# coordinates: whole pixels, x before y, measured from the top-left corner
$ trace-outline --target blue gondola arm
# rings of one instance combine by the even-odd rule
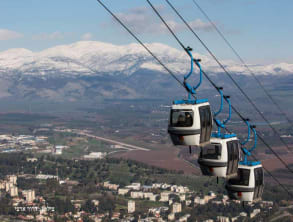
[[[227,100],[225,101],[228,101],[229,107],[229,115],[227,119],[223,121],[223,125],[227,124],[228,122],[229,121],[230,121],[232,113],[231,105],[230,96],[225,96],[223,97]]]
[[[247,138],[244,142],[240,142],[241,145],[243,146],[249,141],[250,137],[250,126],[249,119],[246,119],[245,122],[247,126],[248,130],[248,134]]]
[[[218,111],[214,113],[214,117],[215,117],[220,113],[222,112],[223,108],[223,90],[222,92],[223,88],[224,87],[218,87],[218,91],[219,91],[221,97],[221,101],[219,110]]]

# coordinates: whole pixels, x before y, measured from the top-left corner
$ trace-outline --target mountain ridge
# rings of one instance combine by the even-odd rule
[[[141,69],[147,69],[167,73],[139,44],[133,43],[126,45],[116,45],[104,42],[90,41],[80,41],[66,45],[61,45],[46,49],[39,52],[35,52],[22,48],[9,49],[0,53],[0,74],[11,75],[17,73],[22,75],[41,76],[46,76],[62,74],[62,75],[77,76],[90,75],[94,76],[103,74],[112,75],[124,75],[129,76]],[[145,43],[162,61],[172,71],[177,74],[184,74],[189,71],[190,61],[184,52],[161,43]],[[251,64],[248,66],[253,70],[255,74],[264,75],[282,75],[293,74],[293,64],[285,63],[267,65]],[[222,71],[218,66],[209,56],[193,53],[195,58],[200,58],[202,61],[202,65],[205,71],[215,73],[221,73]],[[230,60],[221,61],[228,70],[234,74],[242,74],[246,75],[250,73],[242,65]]]

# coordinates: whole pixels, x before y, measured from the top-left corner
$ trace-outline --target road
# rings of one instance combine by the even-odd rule
[[[97,136],[87,133],[82,132],[78,130],[74,131],[74,133],[85,136],[92,138],[96,138],[95,139],[107,142],[113,144],[124,146],[127,148],[131,148],[136,150],[149,151],[150,151],[149,149],[133,145],[128,144],[114,140],[102,137]]]

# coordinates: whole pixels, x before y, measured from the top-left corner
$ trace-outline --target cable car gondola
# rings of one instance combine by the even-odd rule
[[[189,46],[186,50],[189,54],[191,58],[191,69],[189,73],[184,76],[184,81],[183,83],[185,88],[188,92],[188,100],[180,100],[174,101],[172,107],[171,107],[169,124],[168,128],[168,132],[174,145],[178,145],[197,146],[202,145],[209,142],[211,134],[212,128],[212,116],[211,112],[210,105],[207,99],[194,99],[190,98],[196,94],[196,89],[201,85],[202,79],[202,71],[200,63],[199,64],[200,60],[193,59],[191,52],[190,51],[192,50]],[[196,86],[192,87],[187,81],[193,72],[193,62],[195,62],[199,68],[200,72],[200,81]]]
[[[237,178],[233,178],[229,179],[226,185],[226,188],[228,192],[229,197],[232,199],[238,199],[242,201],[253,202],[251,201],[256,201],[260,200],[263,192],[264,183],[263,176],[263,170],[262,166],[260,162],[253,162],[255,163],[250,165],[246,164],[242,165],[241,163],[239,164],[238,169],[238,174]]]
[[[238,163],[239,159],[239,143],[237,137],[232,135],[231,137],[222,137],[220,138],[212,137],[209,144],[201,148],[200,156],[198,162],[203,175],[210,176],[215,176],[224,178],[228,178],[237,176]]]
[[[215,120],[218,127],[218,132],[212,134],[209,145],[201,146],[201,150],[198,162],[203,175],[210,176],[215,176],[224,178],[228,178],[237,176],[237,172],[239,159],[239,141],[235,134],[231,134],[221,133],[221,128],[225,129],[225,125],[231,118],[231,105],[229,97],[227,96],[223,96],[222,88],[218,88],[221,98],[221,103],[220,108],[218,112],[214,114]],[[225,121],[221,122],[215,117],[223,110],[223,98],[225,97],[229,105],[229,116]]]
[[[262,165],[260,161],[248,161],[246,156],[251,156],[251,152],[256,148],[257,138],[256,132],[253,126],[252,128],[254,133],[255,139],[254,146],[249,150],[242,146],[242,150],[244,154],[244,160],[240,162],[239,161],[237,177],[229,179],[226,184],[226,188],[228,192],[229,197],[232,199],[237,199],[242,201],[253,202],[257,201],[261,199],[264,187],[264,174]],[[248,126],[248,137],[246,141],[242,145],[246,144],[248,142],[250,133],[250,126],[248,120],[246,122]]]

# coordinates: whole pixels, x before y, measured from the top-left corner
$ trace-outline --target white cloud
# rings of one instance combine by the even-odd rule
[[[64,39],[64,34],[58,31],[51,33],[43,33],[36,35],[33,36],[33,39],[36,40],[57,40]]]
[[[0,29],[0,40],[8,40],[15,39],[23,37],[23,34],[13,31],[5,29]]]
[[[149,9],[145,7],[141,7],[139,8],[134,8],[122,13],[117,13],[117,16],[132,30],[139,34],[149,33],[150,34],[158,34],[167,33],[168,31],[164,24],[157,18],[156,19]],[[210,23],[206,23],[199,19],[193,20],[195,21],[190,21],[189,24],[193,29],[204,31],[211,31],[213,27]],[[182,21],[178,22],[173,19],[167,18],[169,16],[163,15],[167,23],[172,29],[173,31],[177,32],[187,30],[186,26]],[[162,6],[156,6],[157,9],[161,11],[163,10]]]
[[[93,37],[94,36],[90,33],[86,33],[82,35],[81,39],[84,40],[91,40]]]
[[[204,22],[199,19],[196,19],[196,20],[189,22],[189,25],[192,27],[190,28],[202,30],[205,31],[211,31],[213,28],[212,24]]]

